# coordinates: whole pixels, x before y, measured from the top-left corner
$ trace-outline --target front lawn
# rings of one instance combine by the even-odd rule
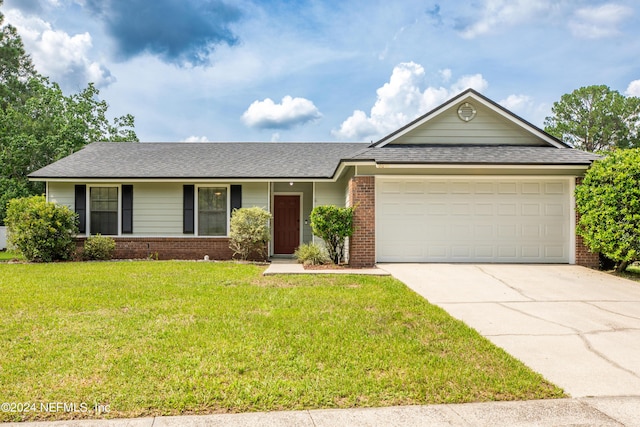
[[[624,272],[618,273],[614,273],[617,275],[624,278],[635,281],[640,282],[640,263],[635,263],[627,267],[627,268]]]
[[[563,392],[437,307],[430,305],[393,278],[357,276],[261,276],[264,267],[229,263],[187,262],[100,262],[94,263],[0,264],[0,401],[15,404],[0,411],[0,421],[102,417],[133,417],[155,415],[335,408],[563,397]],[[107,413],[99,414],[92,410],[96,404]],[[35,404],[26,409],[24,403]]]
[[[24,260],[24,257],[20,254],[13,252],[14,251],[2,250],[4,251],[0,251],[0,262],[6,262],[14,260]]]

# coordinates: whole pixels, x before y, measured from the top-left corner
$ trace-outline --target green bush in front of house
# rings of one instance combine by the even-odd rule
[[[256,207],[234,209],[230,223],[230,248],[234,253],[234,257],[237,256],[244,261],[251,257],[260,258],[266,258],[267,254],[267,244],[270,239],[270,233],[269,222],[271,218],[271,214],[262,208]]]
[[[322,246],[315,243],[307,243],[299,246],[294,252],[294,256],[298,262],[304,265],[321,265],[330,262],[329,256],[326,250]]]
[[[615,150],[600,160],[595,161],[587,171],[581,185],[577,186],[575,193],[576,201],[576,209],[580,215],[580,219],[576,231],[583,238],[586,245],[594,252],[598,252],[617,263],[617,271],[624,271],[627,266],[640,258],[640,149]]]
[[[73,238],[77,232],[77,215],[67,207],[46,201],[44,196],[34,196],[22,198],[12,199],[7,206],[5,222],[8,230],[8,245],[20,252],[28,261],[37,262],[49,262],[59,260],[68,260],[73,256],[76,246]]]
[[[323,239],[330,258],[334,263],[338,264],[344,259],[344,248],[346,238],[351,236],[353,232],[353,217],[354,207],[339,207],[332,205],[321,205],[315,207],[310,214],[311,225],[313,234]]]
[[[115,252],[116,243],[114,239],[109,237],[103,236],[100,234],[96,234],[96,235],[88,237],[84,244],[82,256],[84,260],[108,260],[112,259]]]

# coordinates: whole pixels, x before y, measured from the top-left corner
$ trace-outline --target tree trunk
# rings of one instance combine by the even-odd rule
[[[617,267],[616,270],[617,273],[621,273],[624,272],[630,263],[629,261],[620,261],[620,262]]]

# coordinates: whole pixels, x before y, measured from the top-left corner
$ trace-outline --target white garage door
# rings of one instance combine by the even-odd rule
[[[400,179],[376,178],[376,239],[377,261],[382,262],[513,262],[536,263],[568,263],[570,255],[570,179],[422,179]]]

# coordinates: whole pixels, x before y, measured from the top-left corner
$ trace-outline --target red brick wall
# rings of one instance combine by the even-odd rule
[[[192,237],[181,238],[161,237],[114,237],[116,244],[116,250],[114,258],[119,259],[145,259],[150,257],[156,260],[156,254],[158,259],[164,260],[171,259],[181,259],[190,260],[203,259],[207,254],[211,260],[231,260],[233,253],[229,247],[229,238],[214,238]],[[87,238],[79,238],[75,241],[80,249]]]
[[[591,268],[599,268],[599,254],[591,252],[583,242],[583,238],[576,233],[575,249],[576,257],[575,264]],[[576,226],[579,222],[580,218],[580,214],[576,210]],[[582,178],[578,177],[576,180],[576,185],[578,185],[582,182]]]
[[[376,261],[375,256],[375,177],[371,176],[354,176],[349,183],[349,193],[351,206],[355,206],[354,217],[354,232],[349,241],[349,263],[352,267],[365,268],[374,266]]]

